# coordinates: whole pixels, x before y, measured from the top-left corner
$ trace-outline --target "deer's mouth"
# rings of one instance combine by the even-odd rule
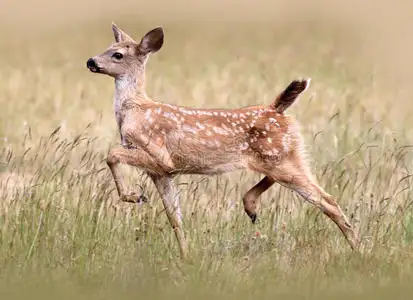
[[[101,69],[97,67],[88,67],[91,72],[96,73],[100,73],[100,71]]]

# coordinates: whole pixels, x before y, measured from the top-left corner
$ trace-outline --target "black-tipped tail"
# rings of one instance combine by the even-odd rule
[[[270,106],[271,108],[275,110],[279,113],[283,113],[289,106],[291,106],[299,95],[308,88],[311,79],[309,77],[308,79],[300,80],[295,80],[291,82],[288,86],[275,100]]]

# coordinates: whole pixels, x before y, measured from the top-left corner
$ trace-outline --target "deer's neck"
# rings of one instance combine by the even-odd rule
[[[125,101],[130,101],[137,102],[146,100],[147,98],[145,90],[145,85],[144,74],[130,74],[126,75],[119,76],[115,78],[115,84],[114,107],[115,115],[119,126],[121,122],[122,110],[122,106]]]

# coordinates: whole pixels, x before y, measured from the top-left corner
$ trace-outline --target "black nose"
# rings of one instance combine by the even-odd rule
[[[92,59],[94,58],[89,58],[91,59],[88,59],[87,63],[87,67],[90,69],[97,69],[97,67],[96,62]]]

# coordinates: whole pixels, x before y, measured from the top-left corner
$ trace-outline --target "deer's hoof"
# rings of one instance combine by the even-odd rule
[[[250,218],[253,224],[259,223],[256,221],[258,221],[257,216],[257,214],[255,213],[253,213],[249,215]]]
[[[138,203],[143,203],[141,202],[147,203],[149,202],[148,198],[142,194],[138,196]]]
[[[127,195],[122,195],[120,198],[121,201],[126,202],[133,203],[137,203],[148,202],[147,196],[146,198],[143,194],[141,194],[139,195],[135,193],[131,193]]]

